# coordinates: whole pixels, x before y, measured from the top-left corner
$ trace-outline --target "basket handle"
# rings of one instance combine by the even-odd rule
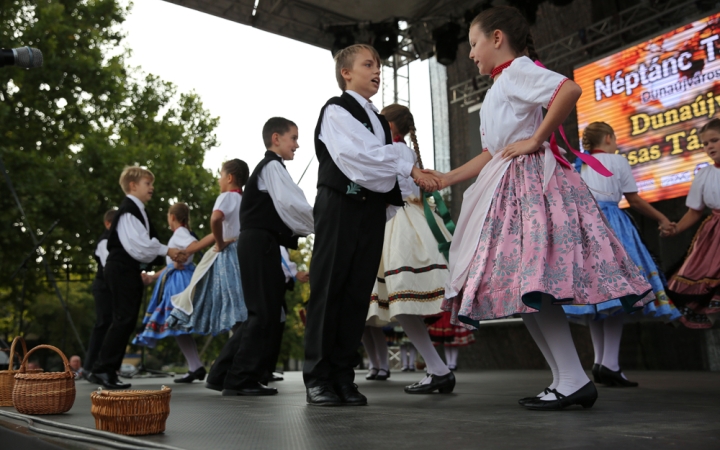
[[[42,349],[47,349],[52,350],[59,354],[63,361],[65,368],[65,372],[72,373],[70,368],[69,363],[64,353],[57,348],[51,345],[42,344],[35,347],[25,354],[20,368],[18,372],[21,373],[25,373],[27,369],[27,364],[29,360],[29,356],[37,350]]]
[[[24,338],[21,336],[16,336],[13,340],[10,349],[9,360],[9,364],[12,365],[14,361],[15,351],[15,347],[18,341],[21,343],[23,351],[23,355],[27,355],[27,347]],[[12,371],[12,366],[8,368]],[[21,363],[23,358],[20,358]]]

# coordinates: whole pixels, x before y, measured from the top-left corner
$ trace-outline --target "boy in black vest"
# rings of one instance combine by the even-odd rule
[[[426,180],[429,185],[435,184],[434,178],[424,174],[410,163],[402,162],[399,156],[402,149],[393,144],[388,123],[369,100],[378,91],[380,83],[380,59],[374,48],[366,45],[353,45],[335,55],[337,82],[343,91],[342,96],[330,99],[322,109],[315,132],[316,155],[319,162],[318,189],[314,210],[316,236],[314,243],[311,277],[311,297],[308,305],[305,344],[304,378],[307,389],[307,402],[311,405],[331,406],[340,405],[366,405],[367,400],[354,383],[354,367],[362,361],[358,351],[370,301],[371,292],[380,261],[383,244],[385,223],[403,203],[397,180],[398,175]]]
[[[250,396],[278,394],[276,389],[267,387],[267,369],[273,356],[273,339],[278,333],[282,306],[284,302],[285,278],[281,264],[280,245],[293,249],[297,248],[298,238],[313,233],[312,207],[308,203],[302,191],[293,181],[283,164],[283,160],[292,160],[298,145],[298,130],[296,125],[287,119],[276,117],[268,120],[263,128],[262,135],[267,151],[264,158],[256,167],[246,183],[240,210],[241,231],[237,247],[243,291],[248,312],[248,318],[226,344],[213,366],[208,377],[206,388],[221,390],[224,396],[243,395]]]
[[[149,265],[165,265],[164,256],[184,260],[184,254],[177,249],[169,248],[158,241],[156,233],[146,213],[144,205],[152,198],[154,175],[148,170],[135,166],[129,166],[124,169],[120,177],[120,185],[127,195],[121,203],[110,228],[107,245],[108,254],[104,272],[104,277],[112,297],[112,322],[101,345],[98,359],[94,364],[89,378],[91,382],[100,384],[109,389],[126,389],[132,385],[118,381],[117,373],[122,363],[128,341],[135,327],[142,300],[144,284],[141,274]]]
[[[82,377],[87,379],[98,356],[100,351],[100,347],[109,328],[112,322],[112,295],[104,279],[104,269],[108,256],[107,241],[110,234],[110,229],[117,212],[117,209],[109,209],[104,216],[104,222],[105,230],[100,236],[97,241],[96,249],[93,256],[97,263],[97,269],[96,276],[92,284],[92,292],[94,300],[96,313],[96,321],[92,330],[86,355],[86,360],[81,373]]]

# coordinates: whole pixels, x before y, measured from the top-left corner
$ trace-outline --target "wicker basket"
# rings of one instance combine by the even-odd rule
[[[119,391],[107,391],[99,390],[91,394],[91,400],[92,404],[91,411],[96,423],[96,429],[126,435],[145,435],[163,433],[165,429],[165,424],[170,412],[171,389],[163,385],[160,391],[141,390]]]
[[[13,406],[12,396],[13,388],[15,384],[15,375],[18,371],[12,369],[15,357],[18,356],[18,359],[21,363],[25,354],[27,354],[27,349],[25,341],[22,336],[16,336],[11,345],[9,352],[9,365],[8,370],[0,371],[0,406]],[[18,341],[22,346],[22,354],[20,355],[14,351]],[[42,369],[28,369],[27,373],[38,373],[42,372]]]
[[[70,368],[67,358],[59,349],[50,345],[40,345],[35,347],[26,354],[19,370],[15,375],[15,385],[13,391],[13,403],[18,412],[25,414],[58,414],[66,412],[73,406],[76,394],[74,375]],[[29,373],[27,366],[30,354],[41,349],[49,349],[55,351],[62,357],[65,368],[64,372]]]

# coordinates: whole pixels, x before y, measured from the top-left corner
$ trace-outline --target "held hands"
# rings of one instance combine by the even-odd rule
[[[141,275],[142,281],[144,286],[146,286],[152,284],[154,281],[154,277],[153,277],[149,275],[145,272],[142,272]]]
[[[418,186],[420,186],[423,191],[430,192],[444,188],[447,184],[443,177],[446,175],[432,170],[421,170],[417,168],[413,168],[411,175]]]
[[[187,255],[185,251],[180,250],[176,248],[169,248],[167,254],[173,261],[178,262],[183,262],[187,259]]]
[[[503,159],[510,159],[516,157],[533,153],[537,151],[542,147],[542,143],[537,140],[533,137],[519,141],[511,144],[507,146],[502,150],[501,155]]]
[[[660,236],[664,237],[668,237],[673,236],[678,233],[677,232],[677,225],[675,222],[671,222],[667,221],[668,222],[662,222],[659,227],[660,232]]]
[[[298,271],[296,274],[296,280],[301,283],[307,283],[309,280],[309,272],[305,271]]]

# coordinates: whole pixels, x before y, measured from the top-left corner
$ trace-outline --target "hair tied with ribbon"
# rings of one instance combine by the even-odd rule
[[[560,125],[558,130],[569,150],[580,160],[601,175],[608,177],[613,176],[613,173],[608,170],[598,159],[588,153],[584,153],[577,150],[572,147],[568,140],[562,125]],[[568,168],[572,168],[570,164],[561,154],[553,131],[549,142],[551,150],[556,159],[564,166]],[[538,60],[533,62],[539,67],[546,69],[546,67]]]

